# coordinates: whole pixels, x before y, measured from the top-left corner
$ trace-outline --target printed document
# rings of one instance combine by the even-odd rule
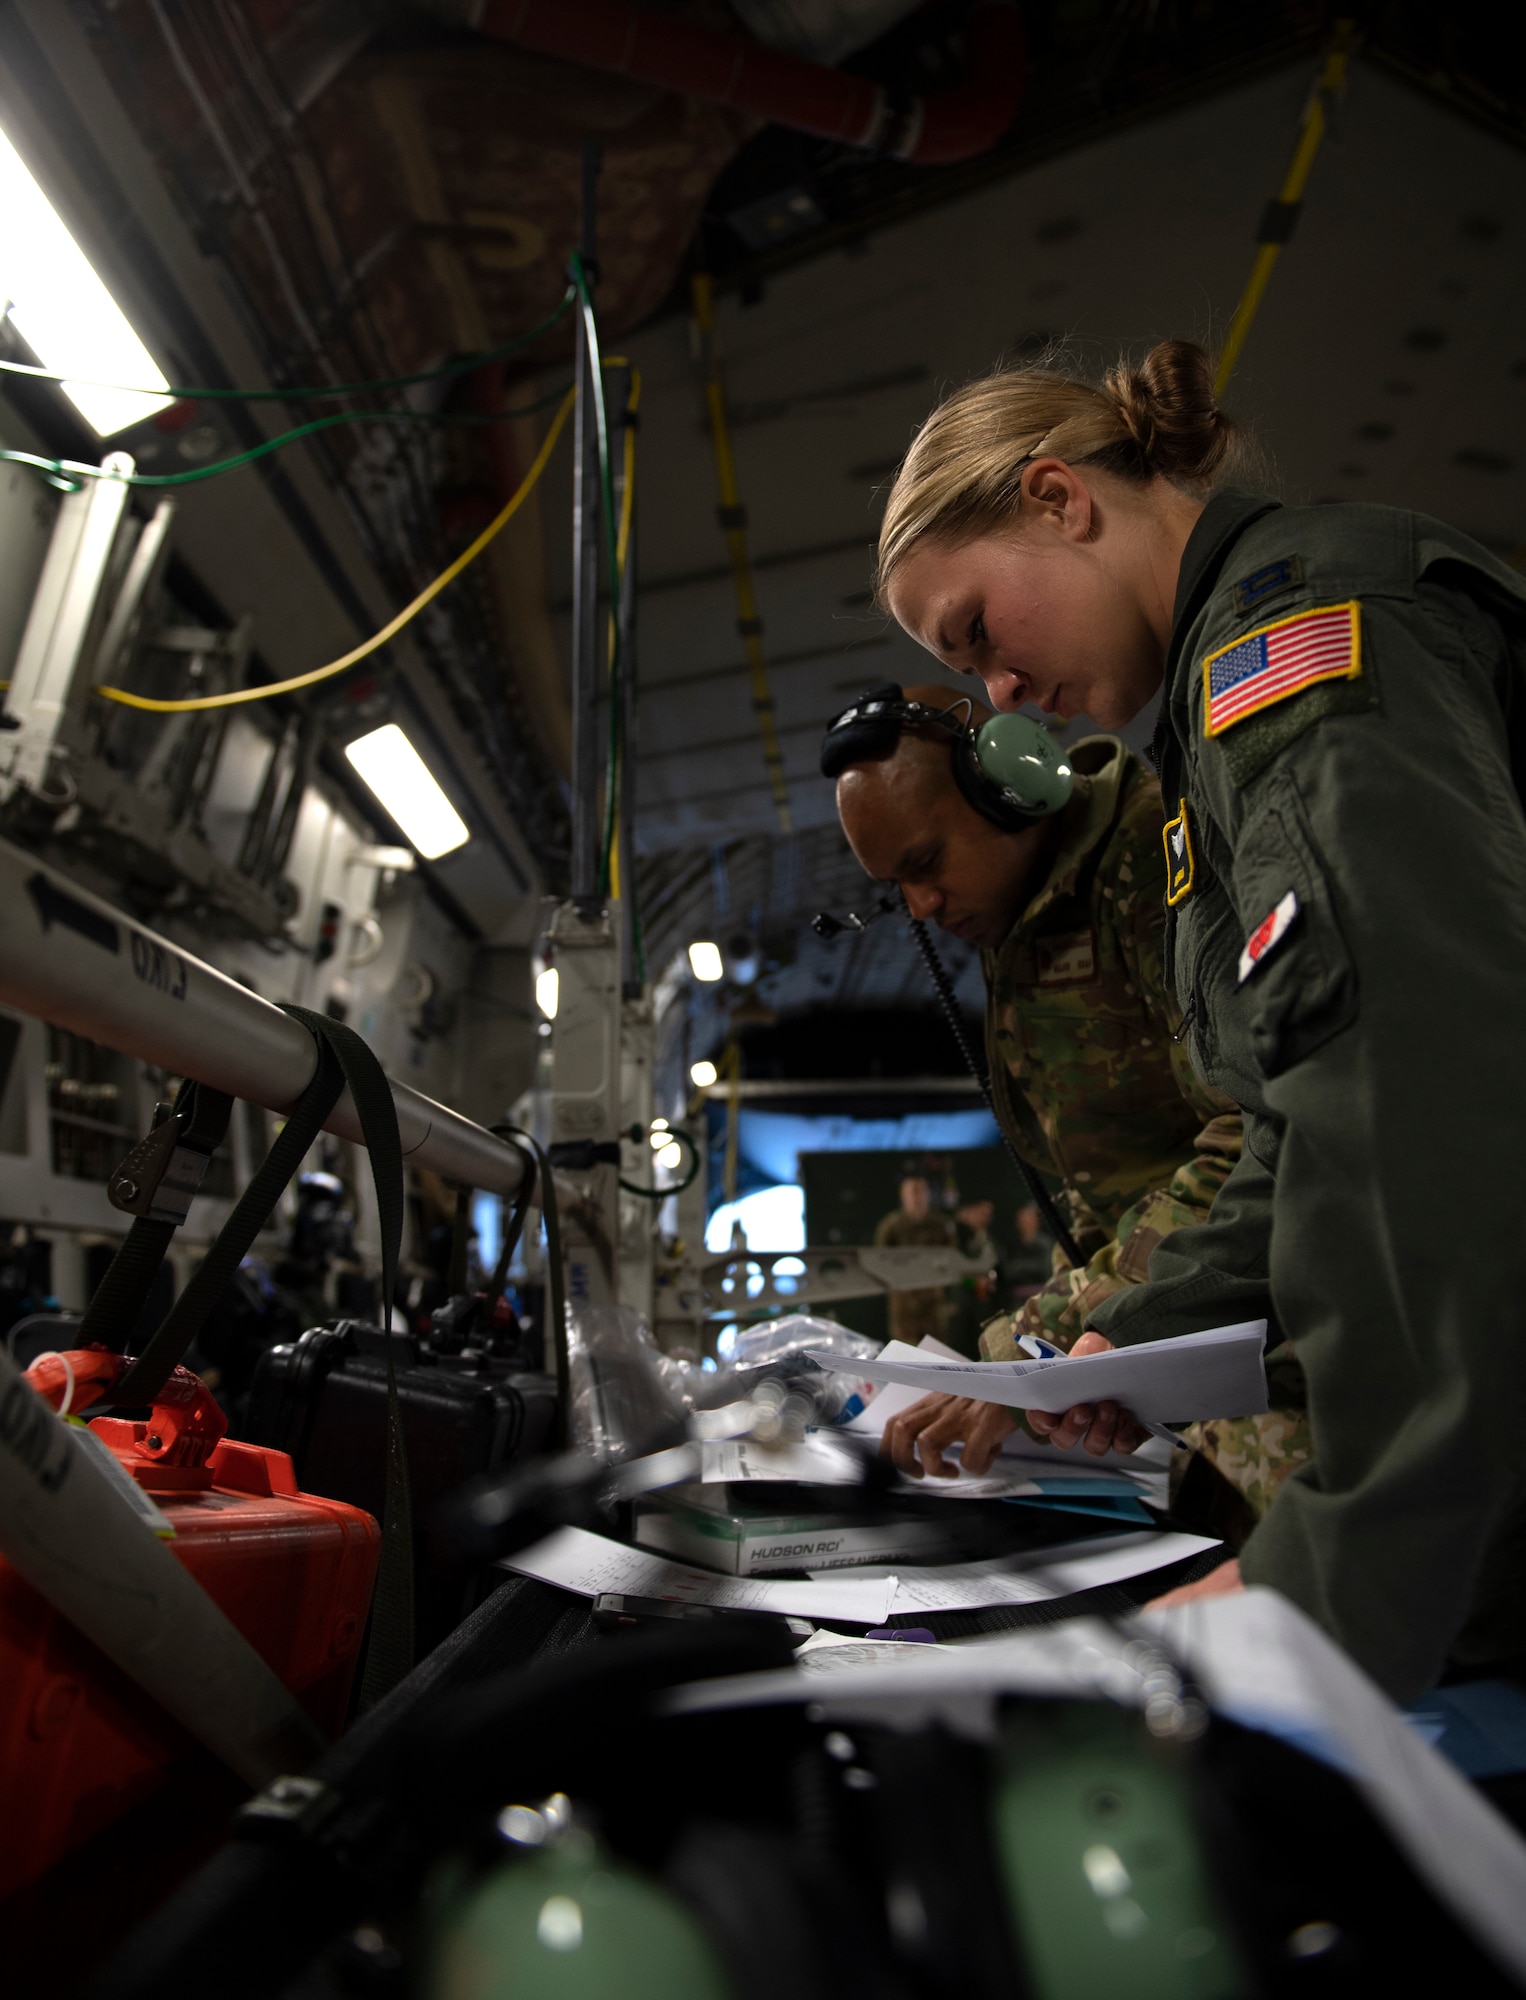
[[[1077,1404],[1112,1399],[1133,1412],[1142,1423],[1161,1425],[1265,1413],[1269,1406],[1263,1359],[1267,1322],[1259,1320],[1080,1357],[991,1362],[948,1361],[934,1358],[853,1360],[850,1373],[864,1379],[1057,1414]],[[808,1350],[809,1356],[828,1372],[840,1369],[836,1356]],[[864,1415],[872,1414],[881,1400],[877,1396]]]

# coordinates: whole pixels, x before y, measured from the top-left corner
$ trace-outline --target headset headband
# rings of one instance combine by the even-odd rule
[[[1070,765],[1046,729],[1028,716],[996,714],[976,728],[967,701],[963,720],[957,702],[948,710],[907,699],[898,684],[884,684],[865,693],[830,722],[822,745],[819,769],[832,780],[856,763],[883,760],[892,754],[902,733],[929,728],[948,738],[951,750],[951,773],[960,792],[973,809],[1004,831],[1022,831],[1063,808],[1074,786]]]

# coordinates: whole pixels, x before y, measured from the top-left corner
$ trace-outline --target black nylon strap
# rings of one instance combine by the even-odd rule
[[[175,1223],[138,1216],[88,1303],[76,1339],[81,1347],[96,1343],[123,1352],[175,1231]],[[184,1122],[184,1134],[212,1154],[226,1137],[233,1101],[228,1095],[188,1079],[179,1086],[171,1116]]]
[[[523,1167],[522,1176],[511,1213],[506,1223],[503,1242],[498,1260],[489,1283],[488,1295],[490,1302],[496,1302],[506,1289],[509,1270],[537,1187],[538,1170],[535,1156],[509,1134],[512,1128],[497,1128],[496,1135],[504,1139],[519,1156]]]
[[[558,1205],[554,1177],[549,1160],[539,1141],[527,1131],[509,1124],[493,1125],[493,1134],[520,1148],[529,1149],[538,1168],[547,1241],[547,1316],[558,1394],[557,1446],[565,1449],[570,1413],[570,1376],[563,1264]]]
[[[467,1289],[472,1188],[462,1185],[457,1187],[447,1279],[447,1295],[453,1298],[461,1296]]]
[[[380,1320],[385,1336],[387,1404],[386,1481],[381,1553],[360,1699],[363,1710],[375,1704],[412,1669],[414,1648],[414,1559],[411,1499],[401,1407],[397,1386],[391,1320],[404,1211],[403,1160],[395,1106],[388,1080],[372,1049],[355,1031],[324,1014],[290,1005],[283,1009],[308,1028],[341,1071],[355,1105],[372,1168],[380,1227],[382,1274]]]
[[[318,1065],[304,1094],[198,1269],[154,1335],[113,1390],[113,1400],[119,1404],[150,1403],[188,1351],[208,1313],[231,1280],[280,1195],[320,1130],[342,1089],[344,1078],[338,1063],[320,1039]]]

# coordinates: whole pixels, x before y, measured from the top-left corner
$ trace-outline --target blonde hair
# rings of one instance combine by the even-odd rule
[[[1047,368],[1002,370],[957,390],[923,422],[893,482],[879,537],[875,587],[882,604],[891,576],[916,543],[931,535],[958,545],[1012,523],[1020,512],[1022,471],[1035,456],[1053,456],[1074,465],[1089,464],[1142,483],[1158,475],[1190,491],[1204,491],[1246,454],[1247,442],[1235,424],[1220,411],[1213,390],[1213,366],[1201,347],[1176,339],[1156,344],[1137,367],[1120,362],[1096,385]]]

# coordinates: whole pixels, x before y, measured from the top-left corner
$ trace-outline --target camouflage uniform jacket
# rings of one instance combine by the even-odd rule
[[[952,1309],[943,1287],[891,1292],[887,1301],[890,1338],[916,1344],[928,1336],[942,1338]],[[956,1225],[950,1217],[935,1211],[918,1218],[897,1209],[884,1217],[875,1230],[875,1244],[896,1247],[927,1246],[945,1248],[957,1244]]]
[[[1047,875],[999,952],[983,955],[987,987],[987,1053],[999,1118],[1018,1150],[1039,1169],[1063,1178],[1083,1248],[1096,1246],[1086,1266],[1064,1270],[1016,1316],[991,1322],[980,1342],[987,1359],[1011,1358],[1018,1333],[1041,1332],[1069,1347],[1094,1303],[1145,1276],[1151,1248],[1174,1229],[1202,1220],[1239,1155],[1239,1119],[1232,1101],[1201,1083],[1175,1036],[1181,1013],[1166,985],[1161,950],[1165,914],[1161,795],[1157,782],[1117,739],[1093,736],[1073,746],[1070,758],[1079,777]]]

